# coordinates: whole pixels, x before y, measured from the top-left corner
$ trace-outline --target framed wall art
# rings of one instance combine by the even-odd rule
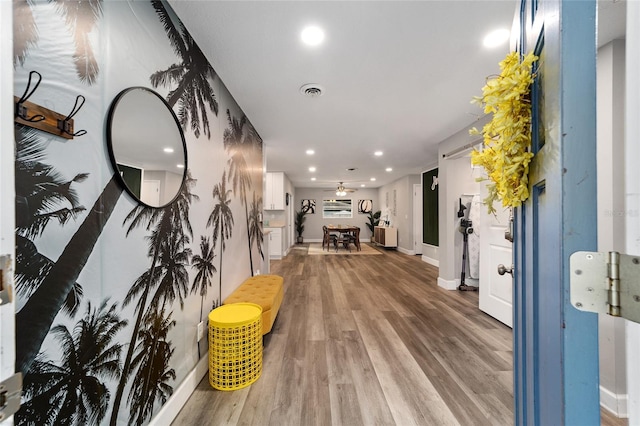
[[[372,201],[371,199],[361,199],[363,200],[358,200],[358,213],[361,214],[367,214],[371,212],[373,208]]]
[[[301,211],[307,214],[315,214],[316,203],[316,199],[302,199],[301,202]]]

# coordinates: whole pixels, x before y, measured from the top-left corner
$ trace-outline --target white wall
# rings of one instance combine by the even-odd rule
[[[368,215],[357,213],[357,202],[361,199],[371,199],[373,203],[373,208],[374,212],[381,209],[381,205],[379,202],[377,189],[359,188],[355,193],[350,193],[344,198],[348,199],[352,199],[353,218],[349,219],[322,219],[322,199],[328,199],[335,198],[335,192],[317,188],[295,188],[295,210],[299,210],[302,199],[316,199],[316,207],[315,214],[306,214],[305,229],[303,233],[304,242],[321,242],[323,237],[322,232],[322,226],[330,224],[338,224],[359,226],[361,228],[360,235],[361,241],[366,241],[370,239],[371,235],[366,225],[368,222]]]
[[[598,252],[613,251],[624,252],[625,231],[623,217],[625,213],[624,182],[624,145],[624,105],[625,45],[624,40],[616,40],[598,49],[597,68],[597,133],[598,217]],[[625,329],[624,320],[606,315],[599,315],[599,348],[601,404],[609,410],[619,416],[626,416],[627,412],[626,400]]]
[[[475,194],[480,192],[480,184],[476,180],[481,174],[481,169],[471,167],[470,157],[464,155],[457,158],[442,158],[448,154],[478,139],[478,136],[471,136],[468,132],[470,128],[476,126],[479,130],[489,118],[485,117],[472,125],[465,128],[451,136],[439,144],[439,272],[438,285],[451,290],[456,289],[459,284],[459,277],[461,269],[462,247],[462,235],[458,230],[459,220],[457,216],[459,199],[462,194]]]
[[[421,175],[408,175],[387,185],[382,186],[378,190],[382,214],[381,219],[388,217],[391,226],[398,228],[398,250],[407,254],[414,254],[413,217],[413,184],[419,184],[421,180]]]

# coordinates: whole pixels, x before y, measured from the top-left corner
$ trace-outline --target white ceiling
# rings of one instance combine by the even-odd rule
[[[265,141],[268,171],[284,171],[295,187],[335,187],[340,180],[348,187],[380,187],[408,174],[418,173],[437,163],[437,144],[477,120],[483,112],[478,106],[470,104],[471,97],[480,95],[486,77],[499,72],[498,64],[509,50],[508,42],[493,50],[482,47],[482,39],[487,33],[498,28],[511,29],[516,7],[516,0],[430,1],[209,1],[169,0],[172,6],[238,103]],[[617,0],[601,1],[600,36],[610,40],[624,34],[624,2]],[[309,48],[301,43],[299,33],[308,24],[321,25],[327,37],[321,47]],[[298,89],[306,83],[317,83],[325,89],[322,96],[314,98],[302,96]],[[374,150],[384,151],[383,157],[373,157]],[[306,156],[306,149],[315,149],[315,156]],[[617,24],[603,24],[603,16]],[[318,167],[315,173],[307,171],[310,166]],[[392,167],[394,172],[385,172],[385,167]]]

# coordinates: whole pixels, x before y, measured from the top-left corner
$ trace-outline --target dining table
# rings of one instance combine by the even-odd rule
[[[344,238],[345,235],[349,235],[354,237],[353,243],[358,251],[362,250],[361,249],[359,238],[359,234],[360,228],[356,226],[346,225],[327,225],[328,232],[333,233],[337,233],[338,237],[336,243],[336,252],[340,245],[344,245],[345,248],[348,248],[349,240]]]

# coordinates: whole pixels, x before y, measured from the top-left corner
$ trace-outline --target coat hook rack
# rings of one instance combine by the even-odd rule
[[[25,103],[28,99],[35,92],[39,85],[42,79],[41,74],[36,71],[31,71],[29,75],[27,86],[21,98],[17,102],[15,108],[15,116],[19,117],[25,121],[33,123],[38,122],[45,120],[44,116],[40,114],[36,114],[30,117],[29,116],[29,110]],[[37,80],[34,85],[34,86],[30,91],[31,85],[31,80],[34,75],[37,76]]]
[[[72,111],[66,116],[27,100],[34,94],[42,79],[41,74],[36,71],[30,71],[29,78],[24,94],[20,98],[14,96],[15,107],[14,118],[15,123],[41,130],[66,139],[72,139],[77,136],[81,136],[87,134],[86,130],[81,130],[74,133],[74,122],[73,118],[82,107],[85,101],[84,96],[78,95]],[[37,80],[31,89],[32,79],[35,75]]]
[[[73,116],[81,109],[85,102],[85,97],[81,95],[77,95],[75,103],[71,112],[62,120],[58,120],[57,124],[57,128],[65,134],[69,135],[73,137],[82,136],[88,132],[85,130],[80,130],[74,133],[73,130]],[[78,105],[79,101],[81,103]]]

